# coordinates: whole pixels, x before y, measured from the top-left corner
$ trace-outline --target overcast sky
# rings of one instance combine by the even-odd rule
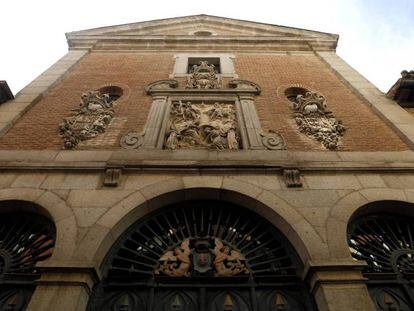
[[[337,53],[385,93],[399,77],[403,69],[414,70],[414,0],[285,0],[260,0],[246,1],[218,0],[190,1],[184,0],[164,1],[139,0],[132,1],[123,0],[109,1],[83,0],[54,1],[44,0],[15,0],[1,2],[0,33],[0,80],[7,80],[14,94],[16,93],[55,62],[67,52],[65,33],[73,31],[105,26],[196,14],[207,14],[335,33],[340,35]]]

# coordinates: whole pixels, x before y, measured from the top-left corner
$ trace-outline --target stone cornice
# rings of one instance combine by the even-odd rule
[[[147,51],[158,50],[180,51],[187,50],[195,51],[200,50],[230,51],[304,51],[315,50],[322,51],[335,50],[339,35],[288,27],[206,15],[190,16],[106,27],[67,33],[66,36],[70,49],[89,48],[95,50],[143,50]],[[223,30],[226,34],[199,37],[186,33],[188,28],[211,29]],[[170,30],[183,31],[182,35],[168,34]]]
[[[68,44],[70,49],[88,48],[94,50],[126,50],[149,51],[161,51],[165,50],[172,51],[204,51],[208,50],[221,51],[303,51],[336,51],[337,40],[333,39],[282,37],[281,36],[259,37],[254,36],[248,37],[218,36],[206,38],[199,38],[192,36],[121,36],[93,35],[89,36],[77,35],[70,35],[68,38]]]
[[[114,167],[135,171],[158,171],[180,173],[220,172],[243,171],[265,173],[270,171],[281,172],[285,168],[293,167],[305,172],[369,172],[412,173],[414,169],[414,151],[388,152],[313,152],[257,150],[230,151],[188,150],[140,150],[92,151],[74,151],[2,150],[0,154],[0,171],[26,170],[65,171],[71,170],[92,171],[102,171],[107,168]]]

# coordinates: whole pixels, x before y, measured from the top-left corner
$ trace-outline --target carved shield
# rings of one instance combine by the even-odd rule
[[[213,256],[212,254],[207,252],[199,253],[194,250],[193,249],[192,256],[194,270],[200,273],[205,273],[212,269]]]

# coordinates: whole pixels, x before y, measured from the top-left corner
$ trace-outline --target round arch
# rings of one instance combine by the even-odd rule
[[[347,231],[348,225],[353,217],[356,215],[363,214],[378,210],[379,205],[369,205],[376,202],[387,201],[392,201],[404,203],[414,203],[414,198],[407,198],[403,190],[395,189],[384,189],[372,188],[353,192],[339,200],[332,210],[327,221],[327,238],[329,249],[333,258],[351,259],[351,254],[349,250],[347,239]],[[409,213],[408,209],[406,210],[402,207],[399,213]]]
[[[313,310],[313,304],[302,277],[304,266],[294,248],[284,235],[271,222],[272,215],[263,216],[262,204],[251,198],[229,191],[215,191],[205,188],[194,188],[189,191],[174,191],[155,198],[158,202],[151,201],[146,204],[146,213],[134,221],[131,212],[137,211],[136,208],[127,214],[128,228],[122,232],[107,254],[101,266],[102,280],[95,288],[87,310],[111,310],[120,304],[132,309],[145,306],[154,310],[176,310],[171,306],[176,305],[177,310],[197,310],[197,306],[206,306],[205,310],[221,310],[222,306],[232,306],[232,310],[248,311],[256,304],[262,310],[274,310],[275,306],[289,310]],[[234,196],[240,200],[236,205]]]
[[[74,252],[76,244],[77,226],[75,217],[71,208],[58,196],[52,192],[44,190],[27,188],[8,188],[0,190],[0,211],[9,211],[11,207],[7,202],[16,201],[24,202],[21,207],[17,207],[14,205],[13,210],[14,212],[21,211],[38,213],[50,219],[54,222],[56,229],[56,241],[54,250],[52,256],[47,260],[47,264],[51,264],[55,260],[61,260],[66,259],[72,256]]]
[[[149,213],[164,206],[175,203],[195,199],[213,199],[234,204],[253,210],[259,215],[269,220],[289,241],[299,255],[301,261],[305,263],[311,259],[329,258],[329,252],[327,246],[307,220],[285,201],[270,191],[253,184],[233,179],[224,183],[222,178],[204,177],[199,176],[195,177],[174,178],[159,182],[133,193],[106,212],[90,230],[84,241],[89,241],[80,245],[77,250],[79,257],[89,253],[88,260],[99,266],[107,252],[116,240],[130,225]],[[95,244],[90,244],[92,239]]]

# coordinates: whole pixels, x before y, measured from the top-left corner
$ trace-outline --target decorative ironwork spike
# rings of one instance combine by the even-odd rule
[[[129,295],[128,294],[124,294],[124,295],[120,297],[118,306],[119,306],[118,310],[121,311],[130,311],[132,306],[131,305],[131,299]]]
[[[395,299],[389,294],[386,292],[384,292],[384,303],[389,306],[391,306],[396,303]]]
[[[225,298],[224,305],[224,309],[222,310],[227,311],[233,311],[233,301],[230,295],[231,294],[227,294]]]
[[[278,291],[276,291],[275,296],[275,303],[277,310],[287,310],[287,305],[284,298],[283,297]]]
[[[180,298],[178,294],[176,294],[173,299],[171,306],[171,310],[175,311],[179,311],[182,310],[182,303]]]
[[[19,297],[18,293],[16,293],[10,297],[7,302],[7,309],[5,310],[15,310],[16,306],[17,305],[19,301]]]

